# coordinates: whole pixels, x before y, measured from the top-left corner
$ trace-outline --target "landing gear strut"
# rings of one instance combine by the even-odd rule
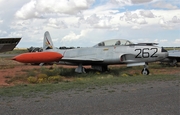
[[[149,75],[150,72],[149,71],[147,68],[148,68],[148,64],[146,63],[144,66],[144,67],[141,72],[143,75]]]
[[[76,67],[75,72],[80,73],[86,73],[86,72],[83,66],[81,65],[83,64],[79,64],[77,68]]]

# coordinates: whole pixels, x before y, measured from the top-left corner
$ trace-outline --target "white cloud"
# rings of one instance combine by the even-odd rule
[[[101,41],[105,39],[120,38],[131,39],[129,40],[140,38],[147,38],[151,42],[155,39],[162,43],[166,45],[172,45],[162,41],[171,38],[173,42],[179,36],[178,32],[180,25],[180,13],[179,0],[167,0],[164,2],[160,2],[161,0],[105,0],[100,1],[90,0],[52,0],[48,1],[40,0],[14,0],[9,3],[4,0],[0,0],[0,35],[7,36],[12,36],[23,35],[23,39],[21,40],[20,45],[31,45],[29,42],[33,44],[41,44],[43,37],[43,33],[46,31],[50,31],[54,37],[53,36],[53,40],[60,41],[63,37],[63,43],[72,46],[80,43],[84,43],[84,47],[88,40],[94,43]],[[168,33],[166,36],[163,34]]]
[[[154,1],[155,0],[131,0],[133,4],[137,4],[146,3]]]
[[[170,41],[168,41],[168,39],[156,39],[153,41],[154,43],[158,43],[160,45],[160,44],[163,44],[163,46],[167,46],[167,44],[169,45],[169,44],[172,44]],[[166,44],[166,45],[165,44]]]
[[[138,18],[135,22],[139,24],[147,24],[146,20],[143,18]]]
[[[45,0],[41,0],[37,1],[37,10],[41,11],[42,12],[43,12],[47,11],[45,12],[58,13],[63,13],[72,14],[76,13],[81,10],[89,8],[89,6],[95,1],[93,0],[69,0],[71,1],[63,0],[52,0],[45,2],[43,1]]]
[[[110,22],[114,21],[115,22],[114,18],[118,16],[119,17],[119,21],[115,21],[117,22],[112,24],[120,24],[121,26],[122,27],[131,26],[132,29],[139,29],[143,27],[154,26],[160,26],[164,29],[172,29],[179,28],[180,22],[180,14],[178,13],[180,10],[172,10],[168,11],[164,10],[137,10],[133,11],[128,11],[120,13],[116,13],[118,14],[111,16],[113,17]]]
[[[146,4],[153,2],[158,1],[156,0],[110,0],[110,4],[111,3],[115,5],[122,6],[132,6],[134,4],[143,4],[148,3]]]
[[[7,34],[7,32],[2,30],[0,30],[0,35],[4,37],[5,34]]]
[[[67,28],[67,23],[66,25],[64,21],[61,21],[55,18],[50,18],[48,21],[47,26],[48,26],[59,29],[62,28],[64,29]]]
[[[28,28],[29,26],[29,25],[33,24],[33,22],[29,20],[17,20],[12,22],[11,23],[10,29],[11,28],[12,29],[19,30],[24,28]]]
[[[141,27],[136,25],[131,28],[133,29],[140,29]]]
[[[130,5],[132,4],[131,1],[132,0],[110,0],[110,3],[121,6]]]
[[[0,0],[0,3],[4,2],[4,0]]]
[[[175,42],[179,42],[180,44],[180,39],[175,39]]]
[[[145,12],[147,11],[140,11],[132,12],[129,11],[125,12],[123,16],[120,16],[120,20],[122,21],[126,21],[127,23],[131,23],[133,27],[133,29],[135,29],[137,25],[134,26],[134,24],[141,24],[139,25],[144,24],[147,24],[148,23],[144,17],[150,16],[148,15],[150,14]],[[137,27],[140,28],[139,26]],[[142,16],[143,14],[143,18]]]
[[[125,20],[128,21],[132,21],[135,17],[135,19],[138,18],[137,14],[132,14],[132,13],[128,11],[124,13]]]
[[[24,5],[21,9],[16,12],[16,17],[22,19],[39,18],[43,18],[43,14],[44,15],[48,13],[54,13],[71,14],[75,14],[81,11],[82,10],[89,8],[90,6],[94,1],[95,0],[69,0],[71,1],[65,0],[50,0],[45,2],[44,0],[31,0],[30,2]]]
[[[73,32],[71,32],[67,35],[64,37],[63,37],[61,41],[63,42],[67,41],[65,42],[79,40],[80,39],[87,35],[87,33],[91,31],[90,29],[85,29],[87,30],[82,30],[79,35]]]
[[[89,23],[90,25],[95,28],[109,29],[113,28],[113,24],[112,26],[110,20],[113,18],[109,16],[103,16],[101,17],[96,17],[93,22],[93,24],[94,25],[91,25],[92,23]]]
[[[4,21],[0,19],[0,24],[4,23],[2,22]]]
[[[158,40],[162,43],[164,42],[164,43],[169,41],[166,39],[160,39],[162,40]]]
[[[110,15],[103,15],[96,13],[98,14],[93,14],[87,17],[83,17],[79,18],[79,25],[82,27],[88,28],[92,28],[97,29],[97,28],[104,29],[117,30],[119,26],[119,22],[117,22],[113,21],[115,17],[114,17]]]
[[[97,28],[106,28],[110,29],[111,27],[111,23],[110,25],[109,19],[102,19],[104,20],[100,20],[98,24],[94,26]]]
[[[178,45],[178,47],[180,46],[180,38],[179,39],[175,39],[175,41],[173,42],[173,44],[177,44]],[[179,36],[180,37],[180,36]]]
[[[7,36],[12,37],[22,37],[22,34],[18,32],[12,32]]]
[[[178,7],[174,5],[170,4],[172,3],[168,3],[161,1],[159,2],[157,2],[152,5],[153,7],[158,8],[172,9],[178,9]]]
[[[180,23],[180,19],[176,16],[173,17],[171,22],[174,23]]]
[[[15,15],[16,15],[16,17],[23,19],[35,18],[39,18],[42,17],[40,13],[39,15],[39,12],[36,11],[36,6],[37,2],[35,0],[31,0],[30,2],[26,4],[18,11],[17,11]]]
[[[165,19],[164,18],[160,19],[159,24],[164,28],[168,29],[172,29],[172,28],[180,25],[180,20],[177,16],[173,16],[172,19],[165,21]]]
[[[151,11],[147,10],[143,10],[145,11],[140,11],[140,15],[141,15],[148,18],[154,18],[154,15]]]
[[[171,29],[172,28],[172,24],[171,26],[169,22],[164,20],[165,19],[160,19],[159,23],[161,26],[162,27],[167,29]]]
[[[85,22],[91,25],[93,25],[99,23],[100,19],[100,17],[99,17],[95,14],[92,15],[88,17],[86,17],[88,18],[84,20]]]

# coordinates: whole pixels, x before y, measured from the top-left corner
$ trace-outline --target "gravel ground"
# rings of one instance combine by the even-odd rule
[[[83,90],[77,90],[57,92],[49,95],[45,94],[39,94],[35,97],[28,98],[18,97],[0,97],[0,114],[3,115],[180,115],[180,89],[179,85],[180,81],[156,81],[143,84],[125,84],[109,86],[104,86],[99,88],[95,87],[88,88]]]

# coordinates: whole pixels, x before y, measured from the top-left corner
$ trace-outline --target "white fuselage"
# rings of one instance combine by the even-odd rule
[[[117,64],[126,63],[131,63],[148,62],[152,62],[161,60],[167,57],[168,55],[168,53],[166,52],[162,52],[162,48],[161,48],[157,46],[144,46],[134,45],[131,45],[127,46],[110,46],[92,47],[83,48],[69,49],[55,49],[52,51],[56,51],[62,54],[63,54],[63,58],[61,59],[60,63],[69,64],[78,64],[80,63],[84,65],[94,65],[92,64],[105,65]],[[68,61],[65,59],[79,59],[75,61],[68,60]],[[86,60],[90,60],[90,59],[95,61],[84,61]]]

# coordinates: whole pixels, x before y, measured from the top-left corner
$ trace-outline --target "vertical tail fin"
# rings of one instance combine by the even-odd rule
[[[53,49],[54,48],[52,40],[48,31],[47,30],[44,34],[43,48],[43,51],[50,49]]]

